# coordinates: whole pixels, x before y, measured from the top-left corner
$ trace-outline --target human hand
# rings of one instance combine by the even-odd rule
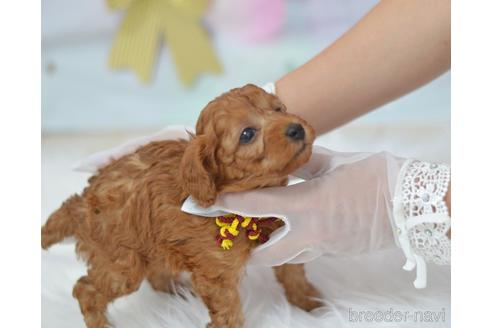
[[[302,263],[307,262],[323,254],[347,255],[373,251],[395,245],[390,218],[392,209],[391,200],[397,176],[404,161],[387,153],[372,154],[368,153],[342,153],[331,151],[321,147],[314,147],[311,161],[293,174],[307,181],[285,187],[266,188],[247,192],[230,193],[219,196],[216,203],[209,211],[219,210],[250,216],[274,216],[284,218],[286,225],[283,229],[288,231],[285,236],[268,247],[260,247],[253,253],[251,264],[274,266],[286,263]]]
[[[252,254],[251,264],[273,266],[289,263],[303,263],[308,262],[323,254],[348,255],[365,253],[398,245],[402,248],[407,260],[403,268],[410,271],[417,267],[417,277],[414,284],[418,289],[426,286],[426,261],[432,261],[438,264],[450,264],[450,240],[447,234],[450,228],[450,219],[445,200],[450,181],[450,171],[447,165],[430,163],[400,158],[386,152],[376,153],[339,153],[320,147],[314,147],[312,157],[309,162],[293,174],[307,181],[285,187],[268,188],[245,192],[220,195],[212,207],[205,209],[194,206],[191,199],[187,199],[181,210],[194,214],[206,216],[215,216],[225,212],[257,217],[275,216],[284,219],[285,226],[275,231],[267,243],[257,247]]]

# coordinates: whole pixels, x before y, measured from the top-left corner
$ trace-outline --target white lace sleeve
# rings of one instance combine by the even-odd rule
[[[413,270],[416,266],[416,278],[413,285],[417,288],[426,288],[427,276],[426,260],[442,265],[450,264],[450,241],[447,235],[450,225],[450,219],[447,207],[444,200],[450,180],[450,169],[447,165],[430,163],[413,160],[407,160],[401,169],[396,186],[393,211],[394,225],[398,242],[405,254],[407,261],[403,268],[408,271]]]

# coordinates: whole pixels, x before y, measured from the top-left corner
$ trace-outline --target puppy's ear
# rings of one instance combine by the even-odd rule
[[[180,169],[181,179],[184,190],[188,192],[200,206],[205,207],[211,206],[215,201],[217,194],[215,182],[215,177],[217,169],[214,152],[216,143],[215,138],[202,135],[192,139],[188,145],[181,161]]]

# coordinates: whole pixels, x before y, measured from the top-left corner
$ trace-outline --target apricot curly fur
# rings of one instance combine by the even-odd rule
[[[256,243],[242,234],[238,236],[232,249],[225,251],[216,246],[217,229],[213,220],[185,213],[180,210],[182,203],[190,194],[204,207],[213,204],[218,194],[286,184],[288,175],[309,159],[315,132],[304,120],[288,113],[278,98],[253,85],[246,85],[223,94],[208,104],[202,112],[197,123],[196,135],[190,141],[180,140],[151,142],[132,153],[110,163],[89,179],[89,184],[80,195],[74,195],[52,214],[42,229],[42,247],[46,249],[66,237],[74,236],[76,240],[76,252],[88,265],[87,274],[79,279],[74,286],[73,294],[78,300],[87,327],[96,328],[105,327],[108,323],[105,313],[108,304],[117,298],[137,290],[143,279],[148,279],[156,290],[168,291],[169,283],[184,271],[190,272],[194,292],[201,297],[209,310],[211,321],[207,327],[233,328],[242,327],[244,322],[238,288],[245,266]],[[277,278],[284,287],[289,301],[309,311],[320,304],[310,298],[319,295],[306,279],[302,265],[284,265],[275,269]],[[303,141],[289,139],[284,132],[291,123],[301,124],[305,131],[305,137]],[[249,144],[239,144],[240,133],[247,127],[253,127],[258,132]]]

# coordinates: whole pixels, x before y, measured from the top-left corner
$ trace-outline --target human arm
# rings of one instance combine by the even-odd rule
[[[333,44],[305,64],[276,81],[276,93],[290,112],[301,116],[314,126],[319,135],[342,125],[429,82],[450,68],[450,0],[406,1],[383,0],[353,27]]]

